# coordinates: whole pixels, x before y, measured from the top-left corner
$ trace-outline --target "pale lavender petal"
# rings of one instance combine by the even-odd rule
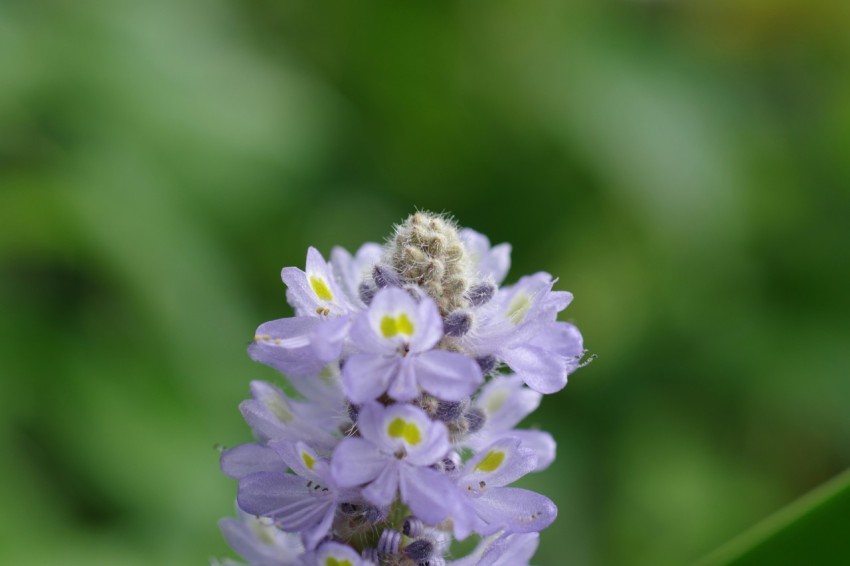
[[[461,486],[466,486],[469,491],[479,490],[482,483],[488,488],[504,486],[513,482],[534,470],[537,464],[537,458],[534,452],[528,448],[522,447],[520,439],[512,437],[507,437],[498,440],[479,452],[467,462],[460,482]]]
[[[491,431],[501,431],[510,430],[538,407],[542,398],[542,394],[524,386],[521,377],[514,375],[494,377],[484,386],[476,399],[475,404],[478,408],[482,409],[487,417],[487,428]]]
[[[539,544],[539,533],[535,532],[528,533],[503,534],[495,543],[486,550],[476,566],[527,566],[536,551]]]
[[[401,358],[376,354],[354,354],[345,361],[342,372],[342,382],[345,393],[352,402],[357,404],[374,400],[386,391],[391,381],[398,372]]]
[[[290,469],[298,475],[304,478],[319,482],[320,478],[319,474],[315,470],[316,466],[322,462],[320,457],[313,448],[302,442],[279,441],[277,442],[271,442],[269,446],[277,455],[280,460]]]
[[[341,354],[343,345],[351,325],[351,317],[344,314],[343,316],[321,319],[321,322],[310,335],[310,342],[317,357],[325,363],[329,363],[337,360]]]
[[[331,505],[326,510],[324,515],[319,522],[302,530],[302,538],[306,549],[309,550],[315,549],[318,544],[324,539],[331,529],[335,515],[336,505]]]
[[[221,455],[220,462],[221,468],[224,474],[234,479],[239,479],[252,473],[261,472],[278,472],[282,473],[286,471],[286,465],[277,452],[271,448],[254,443],[240,445],[226,450]]]
[[[290,474],[260,472],[240,479],[237,500],[240,509],[253,515],[273,517],[284,529],[300,531],[314,526],[322,521],[329,507],[334,507],[334,495],[327,487],[315,485],[309,480]]]
[[[391,382],[387,392],[390,397],[398,401],[409,401],[419,396],[419,389],[417,385],[417,379],[416,368],[418,367],[411,356],[398,359],[398,370]]]
[[[332,475],[340,487],[352,487],[370,482],[376,478],[388,465],[387,457],[383,454],[370,442],[361,438],[346,438],[339,444],[334,452],[331,462]]]
[[[400,490],[402,499],[411,509],[415,515],[427,524],[438,524],[448,517],[460,495],[454,483],[446,476],[432,469],[423,467],[408,467],[400,472]]]
[[[448,433],[445,426],[442,422],[432,421],[424,411],[418,407],[408,404],[394,404],[382,410],[370,406],[370,411],[380,412],[380,422],[378,430],[368,432],[364,427],[362,433],[364,437],[376,444],[388,457],[394,459],[397,452],[406,454],[404,460],[415,465],[430,466],[444,457],[449,450]],[[419,434],[419,439],[412,443],[406,436],[390,435],[390,426],[397,418],[409,425],[415,426]],[[366,436],[377,432],[377,438],[370,438]]]
[[[383,248],[379,244],[367,243],[362,245],[353,258],[344,248],[334,247],[331,254],[331,266],[337,282],[341,290],[352,305],[360,309],[366,307],[360,299],[358,290],[360,282],[366,278],[375,264],[379,261],[383,253]]]
[[[397,351],[397,344],[393,341],[382,338],[376,331],[372,318],[372,307],[370,310],[359,314],[354,318],[349,334],[349,339],[355,351],[366,353],[389,355],[395,355]]]
[[[523,447],[533,451],[537,457],[537,463],[534,471],[539,472],[544,470],[549,467],[554,460],[556,455],[556,442],[550,433],[538,430],[530,430],[516,429],[506,433],[506,434],[520,439]]]
[[[530,346],[519,346],[506,350],[502,354],[502,358],[523,380],[529,387],[541,393],[548,394],[561,390],[567,384],[567,369],[565,360],[559,356],[548,352],[542,349]]]
[[[516,488],[501,487],[485,491],[481,496],[471,500],[476,513],[488,526],[487,534],[503,529],[508,533],[529,532],[538,532],[549,526],[557,516],[557,509],[553,502],[544,496],[528,490]]]
[[[428,350],[435,346],[443,336],[443,322],[436,304],[432,298],[426,296],[420,302],[417,307],[417,320],[415,321],[416,327],[414,334],[410,342],[410,351],[416,353]]]
[[[320,371],[327,361],[321,359],[311,341],[312,336],[322,320],[311,317],[295,317],[270,321],[260,325],[256,331],[254,340],[248,349],[248,354],[253,360],[270,366],[286,374],[301,376],[314,375]]]
[[[384,439],[384,425],[385,407],[379,403],[372,401],[364,404],[360,407],[357,417],[357,427],[362,437],[373,444],[380,446]],[[390,447],[391,452],[394,447]]]
[[[278,529],[267,519],[259,519],[252,517],[246,517],[242,520],[226,518],[219,521],[219,526],[229,545],[241,556],[255,566],[291,566],[297,563],[298,557],[303,553],[303,547],[297,534],[283,532]]]
[[[483,381],[481,369],[477,362],[463,354],[442,350],[432,350],[418,355],[415,360],[416,376],[420,386],[436,397],[448,401],[458,401],[470,396]]]
[[[306,273],[301,269],[294,267],[284,267],[281,272],[281,278],[283,282],[287,287],[286,295],[288,303],[297,311],[299,315],[313,317],[317,316],[315,312],[317,301],[315,295],[309,285]]]
[[[500,244],[491,248],[489,239],[476,231],[465,227],[460,232],[460,236],[479,278],[492,278],[497,284],[501,283],[509,270],[511,246],[506,243]]]
[[[363,496],[373,504],[384,507],[390,505],[395,498],[398,489],[400,470],[398,461],[385,461],[384,468],[375,480],[370,483],[362,492]]]
[[[355,549],[347,545],[336,542],[326,542],[317,550],[315,563],[311,562],[310,566],[314,564],[321,566],[325,566],[329,564],[347,564],[351,566],[373,566],[372,562],[362,559]]]

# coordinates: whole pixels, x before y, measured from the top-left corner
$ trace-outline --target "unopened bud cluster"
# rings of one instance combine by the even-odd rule
[[[270,383],[252,382],[252,397],[239,407],[258,440],[222,452],[222,471],[238,481],[238,518],[222,519],[220,526],[229,543],[241,556],[256,566],[422,566],[516,566],[527,564],[536,549],[538,532],[551,524],[558,510],[548,498],[527,490],[507,486],[524,475],[545,469],[554,460],[555,442],[547,432],[513,428],[539,405],[542,395],[562,389],[584,354],[581,335],[575,326],[555,319],[573,298],[568,292],[552,290],[555,281],[545,272],[523,277],[514,285],[500,287],[510,265],[510,245],[491,246],[487,238],[469,229],[459,229],[448,218],[418,211],[399,226],[387,245],[365,244],[354,255],[335,247],[328,262],[313,247],[308,250],[305,269],[286,267],[281,274],[297,316],[261,324],[249,349],[249,356],[284,373],[294,392],[290,395]],[[448,561],[449,544],[475,533],[483,537],[477,549],[468,556]]]

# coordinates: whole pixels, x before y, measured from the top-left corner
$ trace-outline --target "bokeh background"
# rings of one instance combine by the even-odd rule
[[[548,397],[526,425],[550,429],[560,444],[555,466],[522,482],[554,498],[561,516],[542,537],[538,565],[686,565],[850,464],[850,4],[841,0],[596,0],[501,2],[310,2],[302,0],[0,0],[0,563],[23,565],[190,565],[229,555],[215,522],[233,511],[236,483],[219,474],[215,444],[232,445],[251,439],[237,409],[252,379],[276,379],[273,370],[249,361],[244,350],[259,322],[288,315],[279,269],[302,264],[308,244],[323,250],[380,240],[415,207],[454,213],[460,223],[514,245],[512,279],[537,270],[551,271],[577,297],[564,318],[578,323],[598,360],[574,375],[564,392]]]

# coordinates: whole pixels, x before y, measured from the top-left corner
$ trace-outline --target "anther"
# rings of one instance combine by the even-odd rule
[[[393,287],[401,287],[401,282],[397,273],[390,267],[380,264],[374,265],[372,276],[375,284],[378,288]]]
[[[484,374],[491,372],[496,366],[497,361],[495,357],[491,355],[480,357],[475,359]]]
[[[348,403],[347,410],[348,416],[352,423],[356,423],[359,416],[359,406]]]
[[[434,552],[434,544],[430,541],[426,539],[417,539],[405,546],[402,553],[409,559],[418,563],[421,563],[429,559]]]
[[[402,539],[402,534],[392,529],[385,529],[381,534],[377,544],[377,551],[382,555],[396,555],[399,553],[399,549]]]
[[[472,318],[470,313],[462,310],[457,310],[447,315],[444,320],[444,331],[446,335],[456,337],[464,336],[470,329],[472,324]]]
[[[363,512],[363,516],[366,521],[373,524],[381,522],[386,519],[386,515],[382,509],[378,507],[372,506],[367,506]]]
[[[413,516],[408,516],[405,520],[402,527],[402,533],[408,537],[415,538],[421,535],[424,530],[424,523],[419,519]]]
[[[467,298],[472,306],[480,306],[490,301],[493,297],[495,295],[496,287],[490,283],[484,282],[486,283],[480,283],[473,286],[467,291]]]
[[[486,421],[486,416],[482,410],[476,407],[472,407],[465,415],[468,425],[468,433],[474,433],[480,431]]]
[[[362,302],[366,305],[370,305],[377,291],[377,287],[373,284],[365,281],[360,283],[358,287],[358,295]]]
[[[458,401],[444,401],[440,400],[437,405],[434,415],[438,420],[445,422],[453,422],[458,420],[463,414],[465,407],[465,403]]]
[[[361,510],[361,506],[346,502],[341,503],[339,508],[342,513],[349,516],[357,515]]]

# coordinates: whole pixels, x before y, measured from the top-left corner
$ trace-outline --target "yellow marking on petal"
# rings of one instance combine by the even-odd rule
[[[338,560],[334,557],[327,557],[325,561],[325,566],[353,566],[351,562],[346,559]]]
[[[492,394],[486,404],[487,413],[492,414],[498,411],[504,404],[508,397],[507,391],[499,391]]]
[[[531,306],[531,297],[524,293],[519,293],[511,300],[505,316],[515,324],[519,324],[524,318]]]
[[[381,319],[380,326],[381,334],[386,338],[390,338],[396,335],[398,332],[395,318],[386,315]]]
[[[324,279],[318,276],[310,276],[309,278],[310,284],[316,296],[320,299],[326,301],[333,301],[333,295]]]
[[[307,469],[312,471],[316,461],[314,457],[312,457],[309,453],[301,451],[301,457]]]
[[[398,332],[404,334],[408,336],[412,335],[414,331],[414,326],[408,317],[405,313],[401,313],[396,319],[396,325]]]
[[[400,334],[410,336],[414,333],[415,327],[409,318],[406,313],[402,313],[395,317],[386,315],[381,319],[380,326],[381,334],[386,338],[390,338]]]
[[[498,469],[505,459],[505,452],[495,450],[490,452],[474,467],[474,471],[492,472]]]
[[[273,528],[262,519],[249,519],[249,525],[256,537],[262,544],[273,545],[276,541],[271,529]]]
[[[264,398],[264,403],[281,422],[287,423],[293,420],[294,416],[288,406],[285,400],[284,400],[275,394],[270,394]]]
[[[415,446],[421,442],[421,433],[416,423],[407,422],[398,417],[392,421],[387,428],[388,435],[393,438],[402,438],[409,444]]]

